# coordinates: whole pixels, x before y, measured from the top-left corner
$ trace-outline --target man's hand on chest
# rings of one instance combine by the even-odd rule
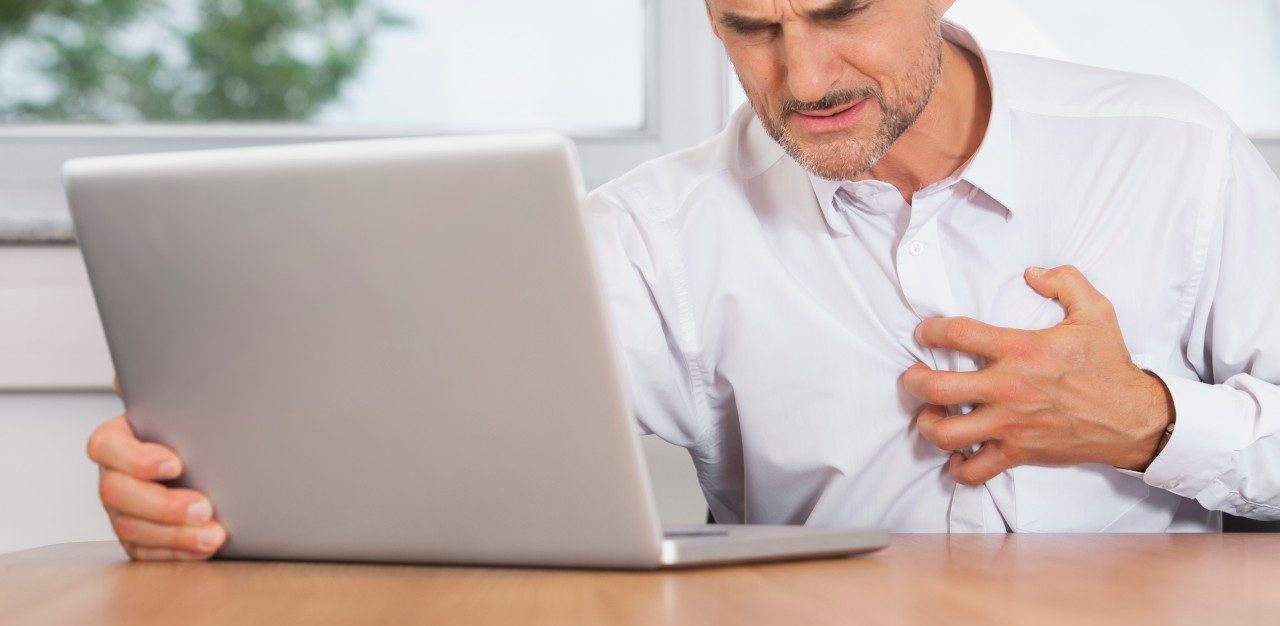
[[[902,375],[906,391],[927,403],[916,419],[920,434],[946,452],[982,445],[971,457],[957,452],[950,459],[949,472],[959,484],[980,484],[1017,465],[1065,466],[1086,463],[1107,463],[1119,468],[1141,471],[1153,460],[1174,417],[1172,400],[1162,381],[1134,364],[1124,342],[1112,303],[1073,266],[1063,266],[1049,270],[1029,269],[1025,276],[1029,286],[1046,297],[1058,299],[1067,312],[1061,324],[1044,330],[1021,330],[996,327],[967,318],[930,318],[916,329],[916,341],[926,349],[949,349],[985,357],[988,366],[976,372],[934,371],[922,363],[915,364]],[[977,407],[969,414],[948,416],[945,406],[971,404]]]

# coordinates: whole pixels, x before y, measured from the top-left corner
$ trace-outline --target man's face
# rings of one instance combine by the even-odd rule
[[[922,114],[941,75],[942,39],[939,32],[940,14],[953,3],[949,0],[707,0],[710,18],[731,59],[750,102],[770,135],[799,163],[821,177],[838,180],[856,178],[880,160],[898,138]]]

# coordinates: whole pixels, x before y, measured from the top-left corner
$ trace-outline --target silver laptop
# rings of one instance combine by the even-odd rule
[[[535,134],[369,141],[76,160],[64,169],[70,205],[132,424],[141,437],[172,445],[188,462],[182,484],[209,493],[229,534],[223,557],[640,568],[846,555],[886,546],[883,530],[714,525],[663,530],[658,521],[581,210],[582,187],[570,142],[556,134]]]

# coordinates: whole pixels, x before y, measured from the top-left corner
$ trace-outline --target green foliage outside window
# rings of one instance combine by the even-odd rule
[[[105,122],[289,121],[308,120],[341,95],[341,88],[363,68],[375,36],[386,29],[407,25],[405,20],[384,8],[377,0],[189,0],[185,3],[159,0],[0,0],[0,54],[21,52],[30,69],[48,83],[37,90],[0,82],[0,122]]]

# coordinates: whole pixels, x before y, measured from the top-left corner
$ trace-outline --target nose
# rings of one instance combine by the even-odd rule
[[[841,73],[838,55],[823,37],[806,29],[801,29],[796,32],[783,34],[787,80],[792,97],[804,102],[810,102],[822,99],[838,81]]]

